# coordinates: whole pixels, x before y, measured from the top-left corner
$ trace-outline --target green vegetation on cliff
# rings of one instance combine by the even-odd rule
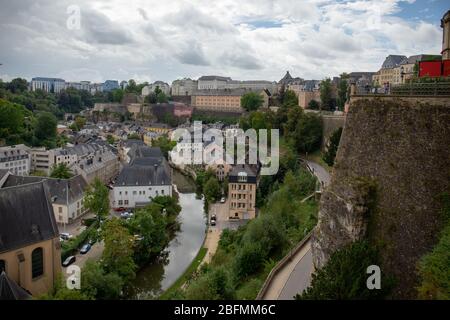
[[[368,290],[366,282],[369,275],[366,268],[371,265],[379,265],[380,263],[378,251],[366,241],[357,241],[339,250],[334,252],[325,266],[314,273],[312,277],[311,286],[304,291],[301,295],[297,295],[295,299],[308,300],[352,300],[379,299],[385,297],[389,292],[392,286],[392,281],[384,276],[384,272],[381,272],[381,289]]]
[[[450,195],[447,193],[442,196],[443,204],[443,211],[444,218],[448,221],[440,236],[440,239],[438,243],[431,252],[424,256],[419,262],[418,266],[421,283],[418,289],[418,297],[421,299],[429,299],[450,300]]]

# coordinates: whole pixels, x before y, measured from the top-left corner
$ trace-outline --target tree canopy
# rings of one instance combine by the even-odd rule
[[[257,110],[258,109],[262,106],[264,101],[262,96],[259,93],[255,92],[248,92],[241,97],[241,107],[248,111],[248,112]]]

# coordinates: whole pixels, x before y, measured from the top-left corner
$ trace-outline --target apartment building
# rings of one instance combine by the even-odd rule
[[[228,176],[229,183],[228,188],[229,218],[232,219],[252,219],[256,217],[256,210],[255,206],[257,183],[257,175],[256,170],[249,165],[237,165],[233,167]]]
[[[70,167],[77,162],[78,158],[77,154],[71,152],[67,149],[61,148],[47,150],[44,148],[34,148],[30,150],[31,156],[31,166],[33,171],[40,171],[45,172],[48,176],[54,167],[60,164],[64,164]]]
[[[48,92],[55,93],[59,93],[66,88],[66,84],[64,79],[56,78],[38,77],[34,77],[36,78],[32,78],[30,85],[32,91],[41,90]]]
[[[202,111],[214,111],[223,112],[242,113],[241,100],[242,96],[247,93],[252,92],[252,90],[242,89],[224,89],[220,90],[199,90],[194,93],[191,97],[191,105],[196,109]],[[268,107],[269,94],[265,89],[260,91],[253,91],[260,93],[263,98],[264,102],[262,107]]]
[[[21,145],[17,145],[2,147],[0,147],[0,170],[2,169],[7,170],[17,175],[29,175],[31,168],[31,161],[30,148],[23,144],[19,144]]]

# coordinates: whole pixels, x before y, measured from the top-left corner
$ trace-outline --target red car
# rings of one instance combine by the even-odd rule
[[[117,212],[122,212],[126,210],[124,207],[121,207],[113,209]]]

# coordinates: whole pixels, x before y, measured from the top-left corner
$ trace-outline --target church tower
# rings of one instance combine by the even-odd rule
[[[442,53],[441,51],[442,56],[442,60],[450,60],[450,10],[446,12],[446,13],[441,20],[441,26],[443,29],[443,38]]]

